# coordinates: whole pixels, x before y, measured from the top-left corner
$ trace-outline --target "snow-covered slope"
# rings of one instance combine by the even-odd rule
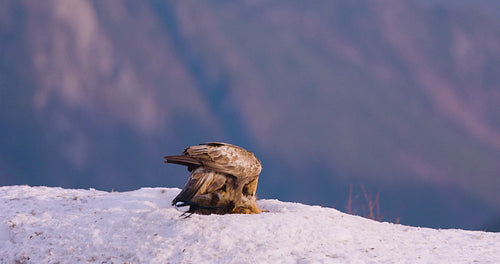
[[[93,190],[79,190],[42,187],[13,186],[0,188],[0,263],[474,263],[500,263],[500,234],[473,231],[453,230],[438,230],[375,222],[360,217],[345,214],[334,209],[272,200],[260,200],[259,205],[270,212],[257,215],[194,215],[187,219],[179,217],[180,213],[169,204],[172,199],[180,190],[176,188],[145,188],[135,191],[118,193]]]

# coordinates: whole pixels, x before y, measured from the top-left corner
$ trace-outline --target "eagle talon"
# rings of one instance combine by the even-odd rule
[[[183,217],[185,219],[190,218],[194,213],[195,212],[191,212],[187,211],[185,212],[180,215],[179,216],[179,217]]]

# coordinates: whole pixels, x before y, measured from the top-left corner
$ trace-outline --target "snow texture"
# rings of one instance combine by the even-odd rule
[[[360,217],[346,214],[334,209],[273,200],[258,200],[259,207],[270,212],[255,215],[193,215],[188,218],[179,217],[181,213],[169,204],[180,190],[176,188],[146,188],[129,192],[110,192],[42,187],[11,186],[0,188],[0,263],[500,263],[500,234],[475,231],[453,230],[439,230],[376,222]]]

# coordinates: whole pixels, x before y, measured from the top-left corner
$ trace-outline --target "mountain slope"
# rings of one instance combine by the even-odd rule
[[[198,1],[122,1],[118,2],[49,0],[43,3],[8,0],[0,2],[0,135],[0,185],[21,184],[128,190],[146,186],[182,186],[184,171],[179,170],[166,180],[160,157],[179,152],[187,146],[207,141],[225,141],[246,147],[257,153],[264,165],[260,191],[261,196],[329,205],[344,204],[350,183],[361,183],[373,192],[381,191],[381,199],[419,205],[411,208],[385,203],[381,208],[393,208],[385,215],[400,216],[403,222],[434,226],[457,226],[480,229],[500,213],[500,176],[500,90],[500,48],[499,22],[477,9],[464,8],[441,1],[439,5],[424,4],[419,1],[319,1],[307,5],[299,1],[222,1],[202,3]],[[422,205],[421,193],[431,193],[432,201]],[[434,210],[435,221],[423,216]],[[444,200],[445,207],[435,205]]]
[[[212,263],[315,263],[321,262],[336,263],[438,263],[493,263],[499,260],[500,234],[474,231],[452,230],[438,230],[375,222],[361,217],[344,214],[334,209],[272,200],[260,200],[258,205],[269,212],[256,215],[215,215],[207,216],[193,215],[188,218],[179,217],[180,212],[170,206],[170,201],[180,190],[173,188],[146,188],[124,193],[40,187],[13,186],[0,188],[0,262],[5,263]]]

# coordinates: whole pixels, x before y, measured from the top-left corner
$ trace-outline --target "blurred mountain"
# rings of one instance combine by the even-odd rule
[[[500,121],[500,21],[494,16],[495,0],[470,8],[467,2],[437,1],[318,1],[306,4],[301,1],[87,1],[51,0],[45,2],[5,0],[0,2],[0,185],[21,184],[124,190],[147,186],[181,187],[187,176],[183,168],[164,167],[161,160],[164,155],[180,153],[187,146],[207,141],[227,141],[253,150],[265,164],[258,191],[261,197],[320,204],[344,209],[351,183],[364,185],[374,193],[380,192],[382,209],[388,217],[401,217],[401,223],[438,227],[482,228],[500,213]]]

